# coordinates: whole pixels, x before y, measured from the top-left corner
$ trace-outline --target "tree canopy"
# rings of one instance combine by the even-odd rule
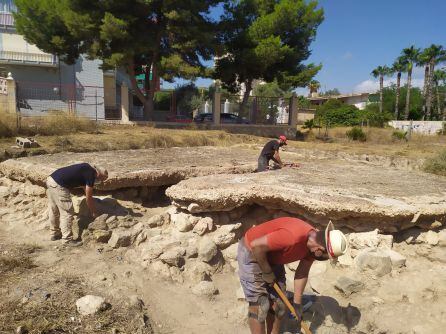
[[[145,116],[148,120],[153,109],[153,98],[157,74],[165,80],[171,81],[175,77],[190,79],[205,74],[205,67],[202,61],[212,59],[214,45],[215,25],[209,15],[210,8],[220,2],[219,0],[153,0],[149,1],[133,0],[105,0],[101,1],[79,0],[15,0],[19,12],[14,14],[18,32],[24,35],[26,40],[47,52],[55,54],[68,63],[73,63],[82,54],[86,54],[90,57],[101,59],[105,67],[123,66],[127,68],[135,93],[144,105]],[[146,73],[145,88],[143,92],[136,86],[135,73]],[[154,74],[150,81],[150,71]]]
[[[214,77],[223,83],[223,87],[234,93],[240,92],[243,83],[245,87],[244,101],[248,98],[254,80],[261,80],[267,82],[276,81],[283,90],[307,85],[321,67],[313,64],[302,64],[310,55],[309,46],[315,37],[317,28],[323,20],[323,10],[317,8],[317,1],[291,0],[242,0],[238,1],[228,1],[225,5],[225,14],[220,25],[218,40],[220,44],[219,57],[216,58]]]

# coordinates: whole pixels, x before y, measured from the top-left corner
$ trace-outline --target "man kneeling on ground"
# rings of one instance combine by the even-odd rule
[[[281,135],[278,140],[276,139],[272,140],[265,144],[258,159],[258,165],[257,172],[267,171],[269,165],[269,161],[272,160],[276,163],[279,168],[284,167],[279,154],[279,148],[283,146],[283,145],[287,145],[287,139],[285,136]]]
[[[83,244],[73,240],[72,233],[72,222],[74,214],[73,204],[71,198],[70,189],[78,187],[84,187],[87,205],[93,218],[97,218],[97,213],[95,207],[93,197],[93,188],[96,180],[103,181],[108,178],[108,173],[106,169],[96,166],[92,166],[87,163],[80,163],[58,169],[49,176],[46,181],[47,187],[47,194],[49,202],[48,208],[51,237],[52,242],[61,238],[66,245],[78,246]]]
[[[300,219],[288,217],[281,217],[250,228],[239,242],[238,249],[239,276],[246,300],[249,304],[248,322],[252,334],[265,334],[265,320],[266,322],[266,333],[278,334],[281,320],[285,313],[285,306],[272,287],[276,282],[284,291],[286,282],[284,264],[300,261],[294,276],[294,306],[300,318],[302,314],[302,295],[308,279],[308,274],[314,259],[321,261],[330,259],[334,260],[347,251],[348,243],[344,234],[340,231],[334,229],[333,224],[329,223],[325,231],[319,231]],[[300,319],[295,323],[296,333],[300,333]]]

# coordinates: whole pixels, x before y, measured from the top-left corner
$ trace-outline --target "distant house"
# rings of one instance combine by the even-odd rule
[[[16,32],[13,14],[17,9],[13,0],[0,0],[0,76],[6,76],[10,71],[17,84],[17,106],[23,116],[32,115],[44,115],[51,111],[65,111],[91,118],[106,119],[120,118],[120,111],[119,106],[120,102],[121,84],[128,81],[127,75],[118,71],[103,71],[100,67],[103,63],[99,60],[90,60],[83,56],[79,58],[75,64],[69,65],[59,60],[56,55],[46,53],[35,46],[25,41],[24,37]]]
[[[335,99],[343,102],[343,103],[356,106],[359,109],[363,110],[369,101],[369,93],[359,93],[355,94],[345,94],[330,96],[319,96],[316,94],[314,94],[310,97],[308,99],[313,106],[318,106],[323,104],[331,99]]]

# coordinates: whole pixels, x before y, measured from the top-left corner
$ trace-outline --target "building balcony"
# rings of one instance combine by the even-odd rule
[[[57,57],[51,54],[41,53],[31,53],[16,51],[10,51],[0,50],[0,63],[4,64],[8,64],[27,65],[35,66],[56,67],[58,63]]]
[[[13,13],[1,12],[0,13],[0,26],[10,27],[14,27],[14,18],[12,14]]]

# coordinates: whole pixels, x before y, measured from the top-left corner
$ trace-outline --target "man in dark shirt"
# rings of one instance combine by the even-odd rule
[[[92,166],[86,163],[81,163],[58,169],[49,176],[47,180],[47,194],[49,202],[48,210],[51,234],[51,240],[57,240],[62,238],[64,242],[70,245],[76,246],[82,244],[72,240],[72,229],[71,227],[74,213],[73,204],[71,198],[70,189],[79,187],[83,187],[85,191],[87,205],[93,217],[97,217],[93,199],[93,188],[96,180],[103,181],[107,179],[108,173],[106,169],[96,166]]]
[[[265,144],[258,159],[258,167],[257,171],[260,172],[267,170],[269,165],[269,161],[272,160],[278,164],[281,169],[283,165],[279,155],[279,148],[283,146],[283,145],[287,145],[287,139],[283,134],[278,139],[272,140]]]

